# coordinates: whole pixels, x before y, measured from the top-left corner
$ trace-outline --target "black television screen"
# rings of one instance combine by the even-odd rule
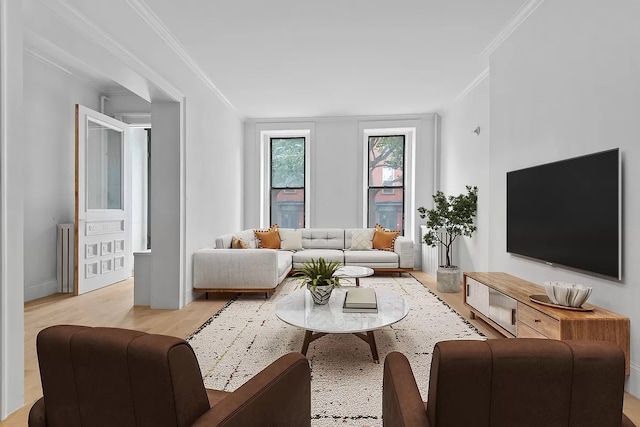
[[[621,264],[621,173],[619,148],[597,153],[513,171],[507,173],[507,252],[524,256],[620,280],[622,275]]]

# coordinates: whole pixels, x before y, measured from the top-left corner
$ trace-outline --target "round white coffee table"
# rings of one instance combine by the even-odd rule
[[[340,278],[355,278],[355,286],[360,286],[359,278],[372,276],[374,274],[374,270],[370,268],[366,267],[356,266],[342,266],[337,269],[333,276]]]
[[[289,324],[306,330],[301,352],[306,355],[310,343],[315,340],[327,334],[350,333],[357,336],[369,344],[374,361],[379,364],[379,359],[373,331],[380,329],[395,323],[406,317],[409,311],[408,303],[400,294],[388,289],[376,289],[378,313],[361,313],[343,312],[343,305],[346,291],[351,287],[340,287],[334,289],[327,305],[314,304],[308,290],[304,289],[298,290],[286,296],[276,303],[275,313],[278,318]]]

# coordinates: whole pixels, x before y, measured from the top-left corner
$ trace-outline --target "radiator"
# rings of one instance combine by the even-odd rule
[[[75,254],[74,247],[75,243],[74,230],[74,224],[57,224],[57,275],[58,291],[62,293],[73,293],[75,289],[74,275],[75,271]]]
[[[439,266],[446,264],[446,249],[444,245],[438,244],[434,247],[429,246],[423,243],[421,246],[422,254],[422,271],[426,272],[430,274],[435,277]],[[441,233],[441,238],[444,239],[444,233]],[[455,252],[455,247],[452,252],[456,253]],[[424,236],[424,229],[422,234]]]
[[[433,247],[429,246],[423,243],[422,246],[422,270],[434,276],[435,276],[439,265],[439,246]]]

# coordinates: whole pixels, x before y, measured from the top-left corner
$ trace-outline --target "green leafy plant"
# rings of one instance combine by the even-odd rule
[[[452,243],[459,236],[464,236],[471,237],[476,228],[474,224],[474,220],[477,210],[477,186],[466,186],[467,193],[456,196],[445,196],[443,192],[439,191],[433,196],[434,204],[434,208],[428,210],[423,207],[419,207],[418,210],[422,219],[427,218],[427,231],[424,236],[424,242],[428,245],[434,247],[440,244],[445,248],[446,256],[446,265],[443,267],[456,267],[451,264]]]
[[[299,267],[293,277],[298,277],[302,282],[299,287],[307,286],[307,284],[311,285],[312,290],[315,291],[317,285],[318,286],[333,285],[337,287],[341,286],[341,284],[338,277],[333,276],[337,269],[343,265],[340,262],[336,261],[327,262],[323,257],[316,260],[313,259],[303,263],[301,267]]]

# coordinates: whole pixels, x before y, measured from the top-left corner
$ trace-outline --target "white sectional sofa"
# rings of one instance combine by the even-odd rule
[[[373,269],[377,272],[400,272],[413,270],[414,262],[413,242],[409,237],[397,236],[392,250],[372,250],[352,249],[352,235],[355,231],[364,229],[311,228],[296,230],[280,229],[280,236],[298,235],[299,240],[292,244],[290,240],[282,240],[282,249],[268,249],[258,248],[258,242],[252,229],[223,235],[215,239],[215,247],[202,248],[194,253],[193,262],[193,289],[198,292],[274,292],[279,283],[294,269],[299,267],[303,262],[321,257],[327,260],[336,260],[345,265],[365,266]],[[248,249],[231,249],[233,237],[246,243]]]

